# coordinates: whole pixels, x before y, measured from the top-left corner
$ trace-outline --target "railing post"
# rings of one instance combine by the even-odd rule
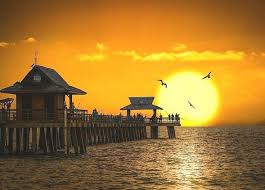
[[[69,126],[67,124],[67,110],[65,107],[64,112],[64,134],[65,140],[64,138],[65,144],[64,142],[65,148],[64,148],[65,150],[65,154],[69,155],[70,154],[69,139],[70,133]]]

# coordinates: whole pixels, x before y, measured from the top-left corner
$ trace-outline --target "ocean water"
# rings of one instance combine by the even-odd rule
[[[93,146],[88,148],[89,153],[81,156],[74,156],[66,157],[62,155],[52,156],[46,156],[40,155],[34,156],[30,155],[24,156],[0,156],[0,189],[115,189],[228,189],[265,189],[265,127],[239,127],[223,128],[179,128],[176,130],[177,138],[172,140],[166,139],[166,131],[160,128],[160,135],[161,139],[155,140],[147,140],[114,144],[109,144]]]

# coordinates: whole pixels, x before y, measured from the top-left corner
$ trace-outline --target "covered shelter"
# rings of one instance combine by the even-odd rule
[[[57,72],[53,69],[38,65],[34,65],[28,74],[24,78],[21,82],[17,82],[10,86],[1,90],[0,91],[2,93],[12,94],[16,95],[16,110],[17,120],[23,120],[28,119],[32,120],[43,119],[43,117],[50,119],[56,119],[60,113],[64,110],[65,104],[65,96],[69,96],[69,102],[70,108],[73,108],[73,104],[72,95],[84,95],[87,93],[85,91],[69,85]]]
[[[130,103],[132,103],[120,109],[121,110],[126,110],[127,112],[127,116],[129,117],[131,113],[131,110],[153,110],[153,117],[156,117],[157,111],[158,110],[164,110],[160,107],[155,105],[153,105],[154,97],[129,97]]]

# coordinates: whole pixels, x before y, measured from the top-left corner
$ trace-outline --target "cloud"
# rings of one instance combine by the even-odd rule
[[[34,43],[38,41],[33,37],[29,37],[27,38],[24,40],[22,40],[26,43]]]
[[[96,49],[100,51],[102,51],[106,50],[106,49],[105,45],[101,43],[97,43],[96,45]]]
[[[234,51],[232,50],[223,52],[209,51],[204,51],[200,52],[192,50],[191,51],[175,52],[165,52],[167,51],[153,53],[149,53],[141,54],[133,50],[129,51],[122,51],[118,52],[119,55],[131,57],[134,61],[148,62],[149,61],[180,61],[189,62],[210,61],[239,61],[244,59],[245,55],[245,53],[241,51]]]
[[[81,54],[80,56],[79,54],[79,59],[81,62],[88,61],[99,61],[103,60],[105,56],[102,54]]]
[[[10,44],[6,42],[0,42],[0,47],[4,47],[2,48],[9,46]]]
[[[102,43],[97,43],[96,46],[96,51],[97,49],[98,53],[89,53],[81,54],[79,55],[79,59],[81,62],[90,61],[90,62],[95,61],[102,61],[105,57],[104,51],[106,50],[106,46]]]
[[[177,44],[173,47],[173,51],[177,51],[175,52],[186,50],[187,49],[187,45],[185,44],[183,44],[179,43],[181,44]]]

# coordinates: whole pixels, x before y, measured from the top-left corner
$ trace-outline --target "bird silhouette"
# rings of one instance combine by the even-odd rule
[[[189,105],[193,108],[196,109],[193,104],[189,101],[188,100]]]
[[[203,77],[202,80],[204,79],[208,79],[206,78],[210,79],[211,77],[211,72],[209,72],[207,76]]]
[[[157,80],[160,81],[162,86],[166,86],[164,87],[167,88],[167,84],[162,81],[164,80]]]

